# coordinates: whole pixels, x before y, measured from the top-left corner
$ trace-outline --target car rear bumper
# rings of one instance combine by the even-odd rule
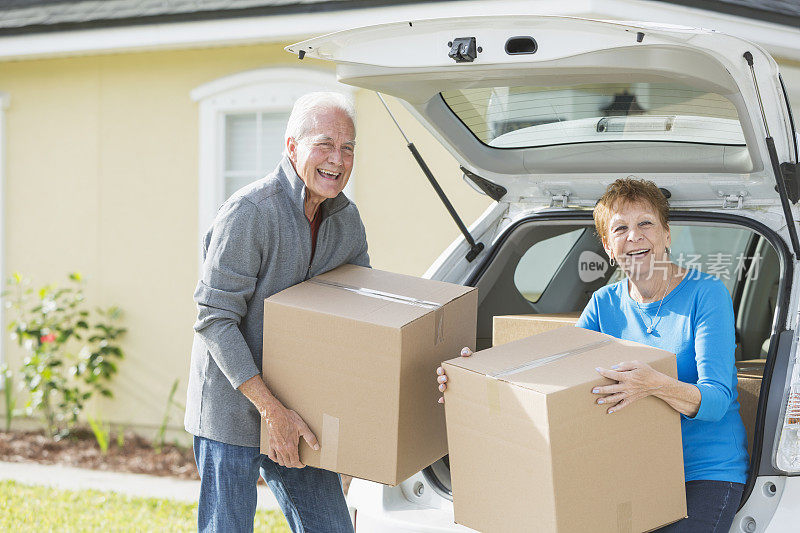
[[[387,487],[368,481],[354,479],[350,487],[347,500],[350,507],[355,509],[355,524],[357,533],[475,533],[472,529],[454,523],[452,502],[440,496],[425,481],[421,474],[417,474],[396,487]]]
[[[453,523],[451,517],[447,518],[441,510],[429,509],[410,509],[381,512],[380,510],[359,508],[356,512],[356,533],[462,533],[469,532],[474,533],[474,530]]]

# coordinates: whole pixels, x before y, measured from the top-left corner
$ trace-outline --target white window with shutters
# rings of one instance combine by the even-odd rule
[[[231,75],[202,85],[191,92],[191,98],[199,104],[199,140],[198,229],[200,242],[210,226],[220,205],[238,189],[265,176],[277,166],[283,153],[285,128],[293,103],[303,94],[316,91],[335,91],[352,96],[352,89],[337,82],[333,72],[298,68],[266,68]],[[350,182],[344,192],[352,198],[352,190]]]
[[[258,112],[245,113],[229,113],[224,116],[224,153],[225,157],[222,175],[224,194],[225,199],[242,187],[263,176],[274,169],[282,156],[284,134],[289,114],[285,112]]]

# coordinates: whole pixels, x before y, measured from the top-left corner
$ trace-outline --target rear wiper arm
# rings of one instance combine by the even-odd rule
[[[415,146],[407,137],[380,93],[376,92],[380,100],[405,140],[409,149],[417,163],[453,219],[469,245],[470,249],[466,256],[467,261],[471,262],[477,257],[484,248],[484,243],[476,243],[443,190],[433,175],[431,171]]]

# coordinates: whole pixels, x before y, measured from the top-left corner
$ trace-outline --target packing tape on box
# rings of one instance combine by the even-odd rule
[[[527,362],[521,365],[491,374],[490,377],[495,379],[511,375],[531,369],[540,367],[561,359],[589,351],[607,344],[611,343],[613,339],[605,339],[605,340],[594,342],[581,347],[559,353],[546,357]]]
[[[435,326],[434,339],[434,345],[438,345],[439,343],[444,341],[443,322],[443,307],[439,306],[434,313]]]
[[[323,413],[323,419],[321,439],[320,468],[327,470],[336,471],[338,464],[339,428],[339,418]]]
[[[617,505],[617,513],[618,533],[632,533],[633,530],[632,525],[632,504],[630,500]]]
[[[499,380],[490,376],[486,381],[487,387],[487,402],[490,413],[494,415],[499,414],[500,410],[499,389]]]
[[[355,286],[345,284],[321,279],[312,278],[307,281],[315,284],[328,286],[344,290],[358,294],[387,301],[420,307],[425,309],[434,310],[434,321],[435,325],[434,338],[434,344],[437,345],[444,340],[443,327],[443,306],[437,303],[378,290]]]
[[[508,376],[528,370],[546,365],[558,360],[578,354],[586,352],[605,345],[611,343],[613,339],[605,339],[577,348],[532,361],[507,369],[491,374],[487,375],[486,385],[487,389],[487,402],[489,409],[492,414],[499,414],[500,410],[500,393],[499,388],[500,378]]]

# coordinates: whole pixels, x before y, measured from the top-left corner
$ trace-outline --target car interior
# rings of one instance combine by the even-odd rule
[[[559,220],[521,223],[504,241],[477,284],[481,298],[478,323],[478,349],[491,346],[492,317],[496,315],[550,313],[579,313],[586,305],[594,291],[605,285],[619,281],[624,276],[619,268],[609,268],[594,281],[584,282],[578,276],[581,253],[590,251],[602,258],[607,259],[591,219],[584,222]],[[737,345],[737,362],[763,358],[767,353],[776,303],[780,268],[777,254],[767,239],[747,227],[683,221],[670,223],[672,235],[671,258],[678,265],[718,275],[730,291],[735,306]]]
[[[623,279],[622,270],[609,266],[589,211],[582,219],[557,217],[549,220],[545,217],[518,223],[492,251],[492,257],[475,282],[480,294],[477,330],[477,349],[485,349],[492,345],[492,320],[495,315],[572,313],[579,314],[597,289]],[[734,306],[737,346],[735,355],[739,382],[740,411],[748,434],[748,441],[751,448],[761,382],[776,310],[780,270],[778,255],[766,237],[745,226],[716,222],[684,220],[672,220],[670,226],[672,237],[671,260],[679,265],[718,275],[730,291]],[[579,262],[588,250],[604,261],[607,268],[594,279],[585,281],[579,275]],[[450,491],[448,464],[446,457],[430,467],[428,472],[435,474],[437,484],[446,494]]]

